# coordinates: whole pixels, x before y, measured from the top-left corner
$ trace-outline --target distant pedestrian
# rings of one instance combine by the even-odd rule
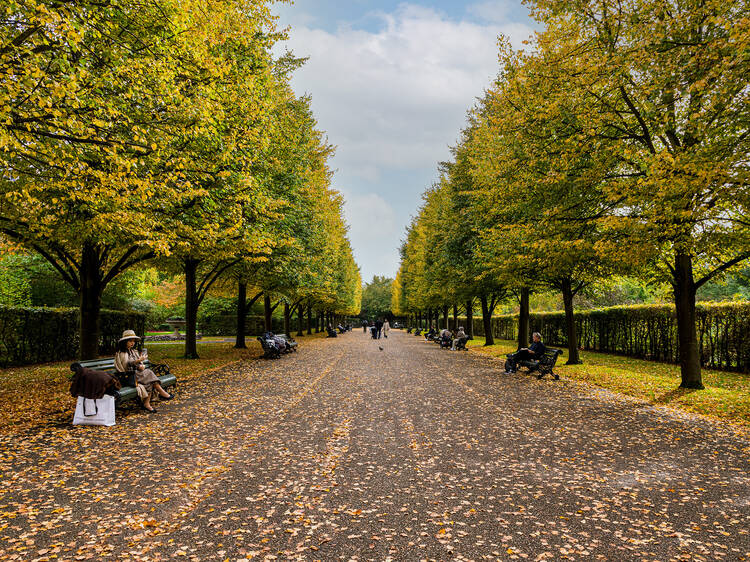
[[[362,323],[363,328],[363,332],[366,334],[368,330],[369,324],[367,320],[363,320]]]
[[[380,339],[382,332],[383,325],[383,321],[379,319],[375,322],[375,327],[377,331],[377,339]]]
[[[383,324],[382,329],[383,336],[387,339],[388,337],[388,333],[390,329],[390,325],[388,320],[386,318]]]

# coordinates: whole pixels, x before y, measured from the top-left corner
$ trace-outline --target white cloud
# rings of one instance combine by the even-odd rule
[[[464,21],[455,21],[432,9],[403,3],[395,12],[369,14],[383,22],[377,30],[371,31],[341,26],[334,33],[297,24],[291,31],[288,47],[298,56],[309,56],[307,64],[294,75],[293,84],[298,93],[311,93],[318,123],[338,149],[333,165],[338,170],[334,186],[350,195],[347,210],[352,228],[351,237],[366,279],[376,273],[394,276],[398,261],[397,249],[409,216],[416,212],[420,195],[428,185],[391,185],[383,182],[395,172],[413,172],[421,177],[435,177],[436,163],[449,157],[448,146],[455,143],[468,110],[498,72],[497,36],[504,33],[517,46],[533,32],[526,23],[503,23],[502,18],[494,17],[485,25]],[[358,222],[370,222],[375,219],[393,222],[390,237],[384,235],[376,245],[359,230]],[[469,12],[477,16],[497,15],[504,2],[484,2],[472,6]]]
[[[350,226],[349,235],[358,262],[363,268],[363,281],[369,281],[374,274],[382,274],[393,275],[398,266],[397,252],[394,260],[393,247],[393,235],[399,236],[401,231],[393,206],[379,195],[374,193],[367,193],[363,195],[346,195],[345,218]]]

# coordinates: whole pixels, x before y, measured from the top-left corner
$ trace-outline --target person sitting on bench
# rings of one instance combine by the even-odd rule
[[[125,330],[122,337],[118,342],[118,350],[114,359],[114,364],[117,371],[122,372],[134,371],[136,386],[141,403],[141,407],[152,414],[158,411],[151,406],[152,393],[158,393],[162,400],[171,400],[175,396],[163,389],[157,375],[150,369],[145,368],[143,363],[146,358],[135,347],[136,341],[140,339],[133,330]]]
[[[453,340],[453,333],[447,328],[440,331],[439,341],[441,348],[445,348],[450,347]]]
[[[468,337],[465,332],[463,327],[459,327],[459,328],[456,334],[455,339],[453,339],[451,350],[456,350],[458,345],[463,341],[462,347],[465,348],[465,344],[468,339]]]
[[[272,342],[279,352],[285,353],[291,351],[292,347],[287,340],[281,337],[276,335],[271,331],[268,331],[263,333],[261,337],[267,341]]]
[[[425,339],[427,340],[431,340],[437,334],[437,330],[434,326],[430,326],[429,332],[425,333]]]
[[[528,348],[521,348],[516,352],[508,355],[505,364],[505,373],[512,373],[516,372],[518,363],[523,360],[539,360],[544,356],[546,349],[545,345],[541,342],[541,334],[538,332],[534,332],[532,336],[533,342]]]

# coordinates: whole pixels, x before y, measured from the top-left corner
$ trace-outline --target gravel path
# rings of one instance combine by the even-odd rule
[[[444,351],[413,336],[393,330],[391,339],[374,342],[359,331],[328,340],[301,340],[300,352],[274,361],[252,361],[228,367],[179,392],[178,398],[151,415],[127,411],[113,428],[46,428],[0,439],[0,560],[164,559],[437,560],[750,560],[750,443],[718,424],[561,381],[540,381],[522,374],[501,376],[498,362],[472,353]]]

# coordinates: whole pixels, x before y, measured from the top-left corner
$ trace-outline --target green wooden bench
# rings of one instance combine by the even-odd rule
[[[518,362],[519,367],[523,366],[528,368],[528,372],[531,373],[538,371],[537,378],[542,379],[546,373],[553,376],[555,380],[559,380],[559,375],[553,372],[557,359],[559,356],[563,355],[563,350],[551,348],[546,348],[545,354],[538,360],[522,360]]]
[[[136,387],[127,385],[127,380],[133,372],[121,373],[116,370],[114,364],[114,357],[76,362],[82,367],[114,374],[120,381],[122,385],[121,389],[115,392],[115,401],[118,406],[137,397]],[[145,367],[152,370],[158,376],[161,386],[165,389],[172,386],[176,386],[177,380],[175,376],[171,373],[168,365],[164,364],[152,364],[148,359],[143,362]],[[71,364],[71,371],[75,370]]]

